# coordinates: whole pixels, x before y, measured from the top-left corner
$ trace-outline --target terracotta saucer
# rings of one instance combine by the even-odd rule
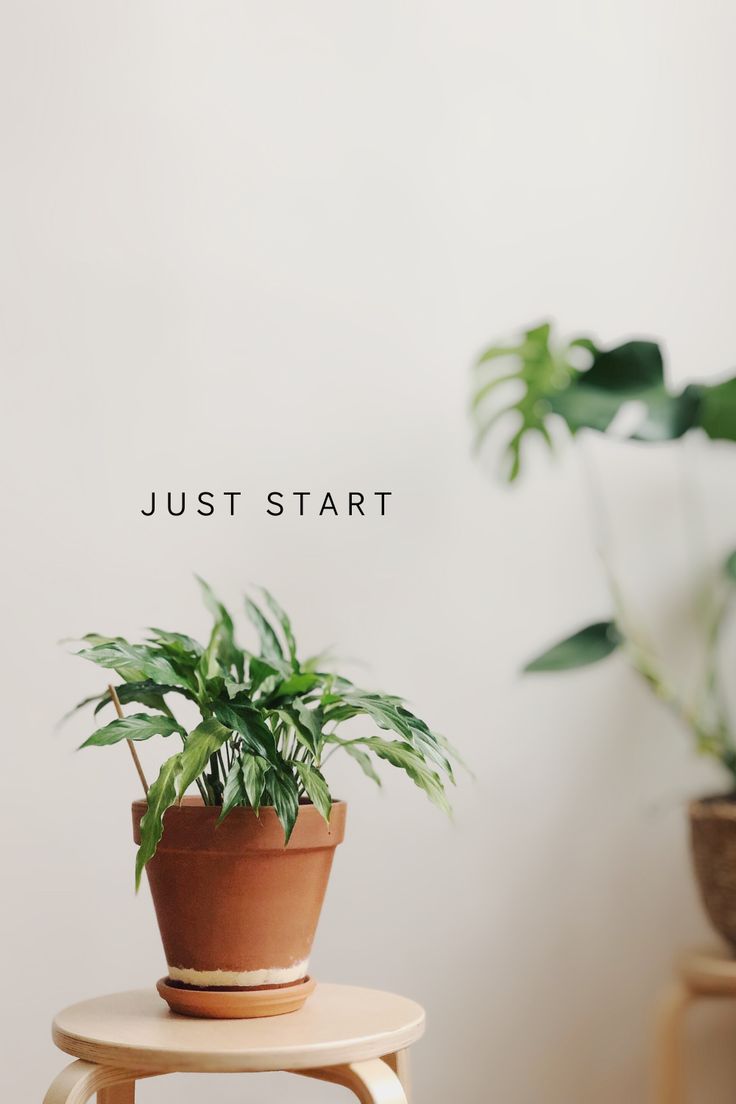
[[[175,1013],[197,1018],[232,1019],[260,1018],[285,1014],[299,1010],[315,988],[317,982],[308,976],[302,982],[269,989],[238,990],[189,988],[171,983],[168,978],[160,978],[157,983],[158,993]]]

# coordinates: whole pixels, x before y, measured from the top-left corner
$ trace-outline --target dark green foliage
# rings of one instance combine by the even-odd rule
[[[322,769],[331,752],[344,749],[374,781],[380,782],[370,756],[400,768],[438,807],[449,808],[443,787],[453,780],[450,745],[394,696],[364,691],[336,673],[317,670],[315,660],[300,662],[291,623],[274,598],[263,589],[263,606],[246,597],[245,610],[258,635],[258,654],[238,646],[232,616],[203,580],[198,581],[215,623],[206,646],[183,634],[152,628],[144,644],[131,644],[123,639],[89,635],[80,656],[117,673],[123,681],[115,688],[120,702],[142,704],[154,712],[134,714],[96,729],[83,746],[112,744],[124,739],[145,740],[154,735],[179,735],[182,747],[165,762],[148,793],[148,809],[141,822],[141,841],[136,864],[137,882],[161,839],[164,813],[195,783],[205,803],[221,807],[220,821],[236,807],[275,806],[288,843],[301,801],[311,802],[328,820],[332,797]],[[189,732],[174,719],[171,697],[179,695],[195,703],[203,720]],[[388,736],[352,734],[348,740],[335,733],[341,724],[363,716]],[[109,691],[85,700],[77,708],[95,703],[95,714],[112,703]]]
[[[566,344],[552,345],[550,324],[546,323],[525,331],[518,342],[489,347],[477,361],[472,408],[477,421],[477,440],[479,444],[497,423],[507,423],[514,429],[505,449],[507,479],[514,481],[521,471],[522,445],[530,434],[538,434],[551,447],[551,427],[556,415],[573,434],[584,428],[606,433],[622,406],[636,401],[641,407],[640,421],[631,439],[653,442],[675,439],[698,427],[711,438],[736,441],[736,377],[714,385],[692,384],[679,391],[671,391],[666,383],[661,349],[657,343],[646,340],[633,340],[609,349],[599,349],[589,338],[578,338]],[[501,384],[513,384],[520,393],[506,405],[492,403]],[[582,349],[590,361],[586,367],[576,366]]]

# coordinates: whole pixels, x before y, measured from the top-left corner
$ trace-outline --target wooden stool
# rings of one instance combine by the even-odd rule
[[[407,1104],[409,1092],[408,1046],[423,1035],[425,1019],[423,1008],[407,998],[374,990],[320,983],[304,1007],[297,1012],[268,1018],[245,1020],[199,1020],[171,1013],[153,989],[120,993],[89,1000],[69,1007],[57,1016],[53,1025],[53,1041],[63,1051],[77,1058],[55,1079],[44,1099],[44,1104],[84,1104],[96,1091],[98,1104],[134,1104],[136,1080],[176,1072],[250,1072],[283,1071],[321,1079],[348,1087],[363,1104]]]
[[[677,980],[669,986],[662,998],[658,1016],[655,1051],[655,1104],[684,1104],[685,1078],[683,1051],[683,1020],[688,1007],[695,999],[705,997],[711,998],[736,997],[736,960],[726,947],[688,951],[677,963]]]

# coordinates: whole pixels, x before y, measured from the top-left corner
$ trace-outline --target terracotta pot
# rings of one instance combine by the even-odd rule
[[[692,851],[697,879],[705,911],[714,927],[736,951],[736,795],[707,797],[691,803],[689,807]]]
[[[283,830],[273,807],[263,807],[257,817],[251,809],[237,808],[218,826],[219,808],[204,805],[199,797],[188,797],[165,813],[163,837],[146,869],[168,966],[169,990],[179,988],[249,993],[300,985],[306,996],[309,957],[330,873],[335,848],[343,840],[347,806],[342,801],[333,804],[329,827],[312,804],[302,804],[289,843],[285,848]],[[147,808],[145,800],[133,802],[134,839],[140,842],[140,821]]]

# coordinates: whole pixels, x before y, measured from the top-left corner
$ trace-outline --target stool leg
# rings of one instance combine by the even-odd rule
[[[312,1070],[292,1071],[303,1075],[341,1085],[351,1090],[362,1104],[407,1104],[407,1098],[399,1078],[385,1061],[380,1058],[338,1066],[326,1067]]]
[[[386,1055],[383,1060],[387,1063],[397,1076],[401,1082],[407,1101],[410,1104],[412,1097],[409,1052],[408,1048],[394,1053]]]
[[[100,1066],[79,1059],[64,1069],[55,1079],[44,1097],[44,1104],[85,1104],[97,1092],[99,1104],[133,1104],[135,1092],[135,1082],[140,1079],[156,1075],[148,1071],[141,1071]]]
[[[657,1018],[655,1043],[654,1096],[655,1104],[684,1104],[684,1072],[682,1028],[685,1014],[693,995],[683,983],[677,983],[668,989],[661,1001]]]
[[[98,1091],[97,1096],[97,1104],[135,1104],[135,1082],[130,1081],[124,1084]]]

